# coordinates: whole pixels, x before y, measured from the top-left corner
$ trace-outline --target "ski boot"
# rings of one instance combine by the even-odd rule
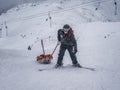
[[[77,64],[73,64],[73,67],[77,67],[82,68],[82,67],[78,62]]]
[[[55,68],[59,68],[63,67],[63,64],[57,64],[56,63]]]

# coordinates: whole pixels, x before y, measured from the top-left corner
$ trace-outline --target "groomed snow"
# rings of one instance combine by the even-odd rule
[[[58,14],[52,14],[52,26],[51,28],[48,21],[46,21],[47,15],[39,17],[35,17],[31,19],[24,19],[18,20],[19,17],[27,17],[27,13],[32,15],[38,11],[43,9],[46,4],[44,3],[41,9],[39,7],[27,8],[27,6],[18,12],[13,10],[9,11],[8,14],[1,16],[1,20],[9,20],[6,24],[8,27],[8,37],[5,36],[5,30],[4,25],[2,26],[3,30],[2,38],[0,38],[0,90],[119,90],[120,88],[120,39],[119,41],[120,35],[120,22],[101,22],[85,23],[83,17],[78,17],[76,16],[80,16],[74,10],[66,13],[62,12]],[[83,69],[79,69],[70,67],[62,69],[52,69],[40,72],[39,69],[42,68],[50,68],[54,67],[56,63],[59,50],[59,46],[57,49],[53,56],[54,56],[52,63],[47,65],[41,64],[36,61],[36,57],[42,53],[41,45],[39,40],[43,39],[45,45],[45,49],[46,53],[52,53],[53,50],[57,42],[57,30],[67,23],[70,24],[74,31],[75,36],[77,41],[78,47],[77,59],[82,66],[92,67],[96,69],[96,71],[91,71]],[[66,52],[64,59],[64,66],[70,64],[72,65],[68,52]],[[54,3],[53,7],[51,5],[51,10],[52,8],[59,4]],[[29,52],[28,48],[29,44],[32,48]],[[96,16],[92,19],[98,19]],[[91,14],[87,16],[91,18]],[[34,11],[34,8],[36,8],[37,11]],[[80,21],[82,19],[84,23]],[[30,10],[27,12],[25,11]],[[8,17],[5,16],[8,15]],[[75,15],[76,17],[73,17]]]

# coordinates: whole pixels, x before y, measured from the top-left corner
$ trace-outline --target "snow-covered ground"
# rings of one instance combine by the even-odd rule
[[[78,43],[78,48],[79,52],[77,53],[77,57],[80,64],[85,66],[92,67],[96,68],[96,71],[93,72],[91,71],[80,69],[75,68],[71,68],[47,70],[42,72],[38,71],[38,69],[43,68],[50,68],[54,66],[56,62],[57,58],[58,51],[59,49],[55,52],[54,57],[52,64],[46,65],[38,64],[36,61],[36,56],[42,53],[40,45],[35,45],[32,49],[31,51],[28,51],[26,46],[26,50],[19,50],[18,48],[14,47],[14,43],[9,43],[12,41],[8,39],[4,40],[0,39],[0,78],[0,89],[3,90],[28,90],[26,89],[33,90],[85,90],[119,90],[120,88],[120,71],[119,73],[120,65],[120,60],[119,62],[120,56],[120,43],[119,39],[120,37],[120,33],[119,29],[120,27],[120,23],[90,23],[86,24],[81,24],[79,30],[75,30],[75,35],[80,37],[77,39]],[[51,50],[56,42],[55,40],[51,40],[49,45],[46,49],[47,53],[51,53]],[[64,58],[64,65],[71,64],[71,61],[67,51]],[[21,44],[19,43],[22,47],[24,43],[22,41]],[[54,35],[56,35],[56,31],[54,31]]]
[[[14,10],[16,9],[9,10],[7,14],[0,16],[0,20],[2,21],[2,38],[0,38],[0,90],[119,90],[120,88],[120,60],[119,62],[120,56],[120,39],[119,41],[120,35],[120,22],[100,22],[84,23],[90,21],[100,21],[100,19],[104,19],[99,12],[95,13],[94,11],[90,11],[86,9],[76,9],[65,12],[56,12],[60,8],[57,0],[49,6],[50,2],[42,3],[36,7],[22,6],[19,12]],[[37,63],[36,58],[38,55],[42,54],[42,52],[40,40],[43,39],[45,46],[45,50],[48,54],[52,52],[57,42],[57,29],[62,28],[65,23],[71,24],[69,25],[74,29],[74,33],[77,40],[78,45],[78,49],[77,58],[80,64],[84,66],[96,68],[95,72],[83,69],[71,68],[56,69],[52,69],[40,72],[38,69],[43,68],[53,68],[56,63],[59,50],[59,46],[53,56],[55,56],[51,64],[46,65]],[[66,51],[64,59],[64,66],[69,65],[67,64],[72,64],[69,55]],[[47,14],[49,10],[54,10],[54,13],[49,13],[52,17],[52,25],[50,28],[50,23]],[[76,1],[68,4],[68,6],[73,5],[76,3],[80,3],[80,1]],[[28,49],[29,44],[33,48],[29,51]],[[8,32],[8,36],[6,36],[6,29]],[[65,1],[67,0],[62,0]],[[65,5],[67,4],[62,4]]]

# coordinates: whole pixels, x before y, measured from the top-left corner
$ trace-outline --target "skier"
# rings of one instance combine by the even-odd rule
[[[58,32],[58,38],[57,36],[58,40],[58,44],[62,44],[60,46],[60,48],[58,56],[57,65],[56,63],[55,68],[57,68],[63,66],[63,62],[62,64],[64,54],[66,50],[67,49],[69,53],[72,60],[72,62],[74,67],[78,67],[82,68],[82,67],[78,62],[76,57],[77,49],[77,45],[73,32],[72,28],[67,24],[66,23],[63,27],[63,29],[59,29]]]

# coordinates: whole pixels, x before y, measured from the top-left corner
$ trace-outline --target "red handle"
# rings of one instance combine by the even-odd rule
[[[53,55],[56,49],[59,44],[57,44],[54,49],[51,55]]]
[[[43,45],[43,40],[41,40],[41,42],[43,53],[45,56],[44,44]]]

